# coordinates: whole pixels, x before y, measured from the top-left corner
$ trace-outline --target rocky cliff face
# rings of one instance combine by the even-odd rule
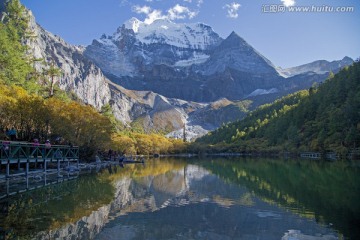
[[[233,31],[214,51],[211,55],[209,59],[201,68],[204,75],[211,75],[215,73],[223,73],[227,68],[236,70],[242,72],[250,73],[255,75],[264,76],[268,75],[269,77],[273,76],[277,76],[278,74],[271,62],[259,53],[237,34]]]
[[[35,22],[35,19],[29,11],[30,17],[30,30],[36,37],[27,41],[34,58],[43,60],[35,63],[36,69],[41,72],[47,66],[42,62],[44,61],[48,63],[54,62],[57,67],[61,69],[62,75],[59,79],[59,85],[61,89],[68,91],[72,91],[85,103],[92,105],[97,108],[101,108],[105,104],[109,102],[110,98],[110,89],[102,72],[96,65],[83,56],[81,48],[67,44],[64,40],[45,30]]]

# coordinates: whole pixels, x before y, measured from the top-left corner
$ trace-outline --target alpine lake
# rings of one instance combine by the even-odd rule
[[[134,164],[114,165],[82,173],[74,179],[44,186],[31,191],[24,192],[0,199],[0,239],[127,239],[131,240],[144,239],[199,239],[292,240],[311,240],[360,239],[360,167],[358,162],[330,162],[299,159],[295,160],[232,157],[228,158],[215,157],[209,158],[167,158],[147,159],[144,164]],[[1,181],[0,191],[4,192],[7,184]],[[34,179],[30,185],[42,179]]]

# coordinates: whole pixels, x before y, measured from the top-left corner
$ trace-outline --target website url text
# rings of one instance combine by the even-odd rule
[[[324,5],[318,6],[314,5],[310,6],[291,6],[287,7],[283,5],[279,4],[266,4],[262,6],[262,12],[265,13],[283,13],[287,12],[312,13],[345,13],[354,12],[355,8],[352,6],[334,6]]]

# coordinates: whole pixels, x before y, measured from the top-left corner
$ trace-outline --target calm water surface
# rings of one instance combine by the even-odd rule
[[[122,168],[113,166],[94,173],[81,176],[77,179],[46,187],[0,200],[1,213],[0,220],[0,239],[162,239],[273,239],[290,240],[360,239],[360,169],[352,163],[337,163],[304,161],[257,159],[223,159],[219,158],[207,159],[178,159],[163,158],[147,161],[145,165],[140,164],[126,165]],[[0,185],[0,190],[6,189]]]

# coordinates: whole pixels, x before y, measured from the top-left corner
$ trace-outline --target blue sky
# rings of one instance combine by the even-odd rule
[[[104,33],[110,35],[124,22],[132,17],[149,22],[157,18],[168,18],[175,22],[202,22],[211,26],[221,37],[226,38],[233,30],[237,33],[262,54],[270,60],[277,66],[286,67],[296,66],[302,64],[321,59],[330,60],[336,60],[348,56],[355,58],[360,57],[360,0],[354,0],[177,0],[89,0],[20,0],[23,4],[32,10],[38,23],[47,30],[61,37],[71,44],[86,45],[90,44],[93,39],[98,38]],[[324,12],[289,12],[291,7],[303,7],[323,7]],[[353,12],[329,12],[325,7],[333,7],[334,11],[339,7],[348,7],[353,7]],[[287,5],[284,12],[275,12],[274,7],[282,6]],[[313,11],[322,11],[319,8]]]

